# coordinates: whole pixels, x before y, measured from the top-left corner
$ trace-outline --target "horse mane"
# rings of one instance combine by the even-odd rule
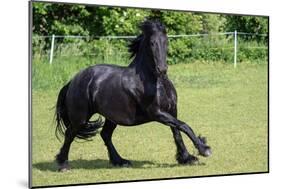
[[[147,20],[143,22],[142,22],[139,27],[141,29],[142,33],[136,37],[136,38],[132,40],[128,46],[128,51],[131,53],[130,58],[132,58],[136,56],[139,51],[140,45],[142,41],[145,37],[145,36],[149,36],[154,32],[161,32],[165,34],[166,34],[166,30],[165,27],[160,21],[156,20]]]
[[[136,38],[131,41],[131,42],[128,46],[128,51],[131,53],[130,58],[131,58],[135,57],[139,50],[140,44],[144,36],[142,35],[144,34],[140,34],[140,35],[136,37]]]

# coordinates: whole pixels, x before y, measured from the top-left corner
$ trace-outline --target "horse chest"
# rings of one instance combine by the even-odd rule
[[[175,94],[173,88],[172,89],[169,83],[161,82],[159,82],[157,85],[157,95],[156,97],[157,103],[160,107],[161,109],[165,110],[169,110],[173,107],[174,107],[176,102],[175,98]]]

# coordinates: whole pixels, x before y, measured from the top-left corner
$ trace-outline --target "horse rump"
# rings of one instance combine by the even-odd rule
[[[56,124],[56,129],[55,133],[58,140],[60,140],[59,136],[65,136],[65,133],[66,129],[71,129],[69,115],[68,117],[66,102],[65,104],[66,96],[70,82],[63,86],[59,93],[57,101],[55,114]],[[103,122],[100,116],[97,120],[93,121],[89,121],[82,126],[81,127],[78,131],[76,135],[77,138],[87,140],[92,137],[96,135],[98,133],[98,129],[102,127],[103,126]]]

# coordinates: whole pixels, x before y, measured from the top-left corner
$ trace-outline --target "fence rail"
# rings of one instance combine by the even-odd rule
[[[94,36],[86,35],[88,36],[74,35],[55,35],[55,38],[88,38],[97,39],[101,38],[108,39],[132,39],[136,37],[138,37],[133,35],[127,36]],[[206,36],[227,35],[234,35],[235,32],[223,32],[221,33],[212,33],[186,34],[172,35],[168,35],[168,38],[173,38],[190,37],[202,36]],[[251,35],[264,36],[268,36],[268,34],[251,33],[241,32],[237,32],[238,35]],[[33,36],[33,38],[52,38],[53,35],[45,35],[43,36]]]
[[[238,37],[239,35],[250,36],[258,36],[267,37],[268,35],[269,34],[250,33],[233,31],[235,32],[210,33],[192,34],[172,35],[168,35],[169,40],[170,39],[181,38],[200,37],[219,36],[227,35],[225,36],[233,36],[233,46],[225,47],[221,47],[221,49],[233,49],[233,64],[236,69],[237,63],[238,43]],[[43,39],[50,38],[51,40],[50,50],[49,55],[49,63],[52,64],[54,56],[55,42],[56,39],[68,39],[66,38],[73,39],[114,39],[133,39],[137,37],[138,36],[130,36],[132,35],[126,36],[96,36],[70,35],[48,35],[44,36],[33,36],[34,39],[38,38]],[[251,46],[246,48],[267,49],[264,47],[254,47]],[[210,49],[214,49],[218,47],[210,47]]]

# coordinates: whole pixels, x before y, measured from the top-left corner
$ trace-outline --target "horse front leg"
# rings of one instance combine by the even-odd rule
[[[170,127],[172,131],[175,143],[177,148],[176,159],[177,160],[179,164],[192,164],[199,160],[198,159],[198,158],[190,154],[189,153],[187,150],[182,138],[180,131],[176,128],[174,127]]]
[[[211,155],[211,149],[206,143],[205,139],[200,137],[196,137],[193,131],[190,126],[183,122],[177,119],[168,113],[166,112],[158,111],[156,114],[156,121],[157,121],[166,125],[177,129],[183,132],[190,138],[194,145],[198,150],[200,155],[207,157]]]

